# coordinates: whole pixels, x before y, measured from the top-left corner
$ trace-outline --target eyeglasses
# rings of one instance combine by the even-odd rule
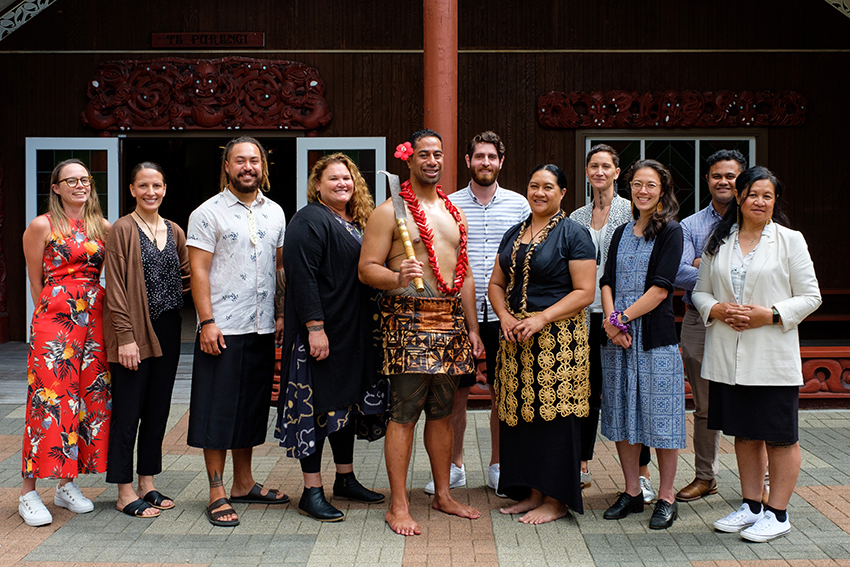
[[[644,187],[648,190],[652,191],[658,188],[659,184],[653,182],[645,183],[645,184],[639,181],[631,181],[630,185],[632,189],[639,190]]]
[[[75,188],[79,182],[83,187],[88,187],[92,184],[93,178],[88,176],[76,178],[77,177],[71,177],[59,180],[59,183],[65,182],[71,188]]]

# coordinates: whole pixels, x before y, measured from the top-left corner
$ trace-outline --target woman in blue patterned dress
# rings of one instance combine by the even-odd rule
[[[615,441],[625,480],[625,488],[616,501],[604,514],[605,519],[621,519],[633,512],[642,512],[644,504],[639,479],[639,458],[642,444],[656,449],[660,474],[658,500],[649,525],[653,530],[670,527],[678,514],[673,488],[679,449],[685,448],[684,379],[672,307],[673,285],[683,248],[682,230],[675,218],[678,208],[670,172],[655,160],[641,160],[632,166],[631,180],[633,221],[618,228],[612,238],[604,274],[600,281],[604,316],[602,325],[608,337],[602,351],[603,376],[602,434]]]

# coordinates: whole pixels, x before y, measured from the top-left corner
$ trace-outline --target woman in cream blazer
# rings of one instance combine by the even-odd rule
[[[741,174],[737,181],[736,199],[712,235],[703,255],[692,301],[708,327],[701,376],[710,381],[709,406],[709,426],[734,437],[744,503],[740,509],[715,523],[716,530],[739,533],[746,539],[760,543],[790,532],[786,509],[798,477],[801,460],[797,429],[798,388],[803,384],[797,326],[821,304],[821,298],[815,273],[805,240],[801,233],[788,229],[779,203],[783,190],[781,182],[766,168],[754,167]],[[769,500],[764,510],[760,501],[766,463],[771,481]]]

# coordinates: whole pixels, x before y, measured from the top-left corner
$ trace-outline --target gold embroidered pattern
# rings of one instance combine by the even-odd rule
[[[524,422],[532,422],[536,413],[546,421],[570,415],[585,417],[589,414],[589,347],[586,329],[586,312],[582,309],[577,316],[548,324],[538,333],[522,343],[500,341],[497,365],[499,372],[496,385],[498,398],[499,419],[511,427],[519,423],[517,408]],[[520,314],[512,313],[519,320],[537,313]]]

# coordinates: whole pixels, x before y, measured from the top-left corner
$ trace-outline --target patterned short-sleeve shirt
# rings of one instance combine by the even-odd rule
[[[190,215],[186,245],[213,253],[210,274],[212,311],[217,325],[226,336],[252,333],[265,334],[274,332],[274,307],[276,251],[284,245],[285,217],[280,206],[260,193],[250,207],[246,206],[229,189],[221,192],[206,201]]]

